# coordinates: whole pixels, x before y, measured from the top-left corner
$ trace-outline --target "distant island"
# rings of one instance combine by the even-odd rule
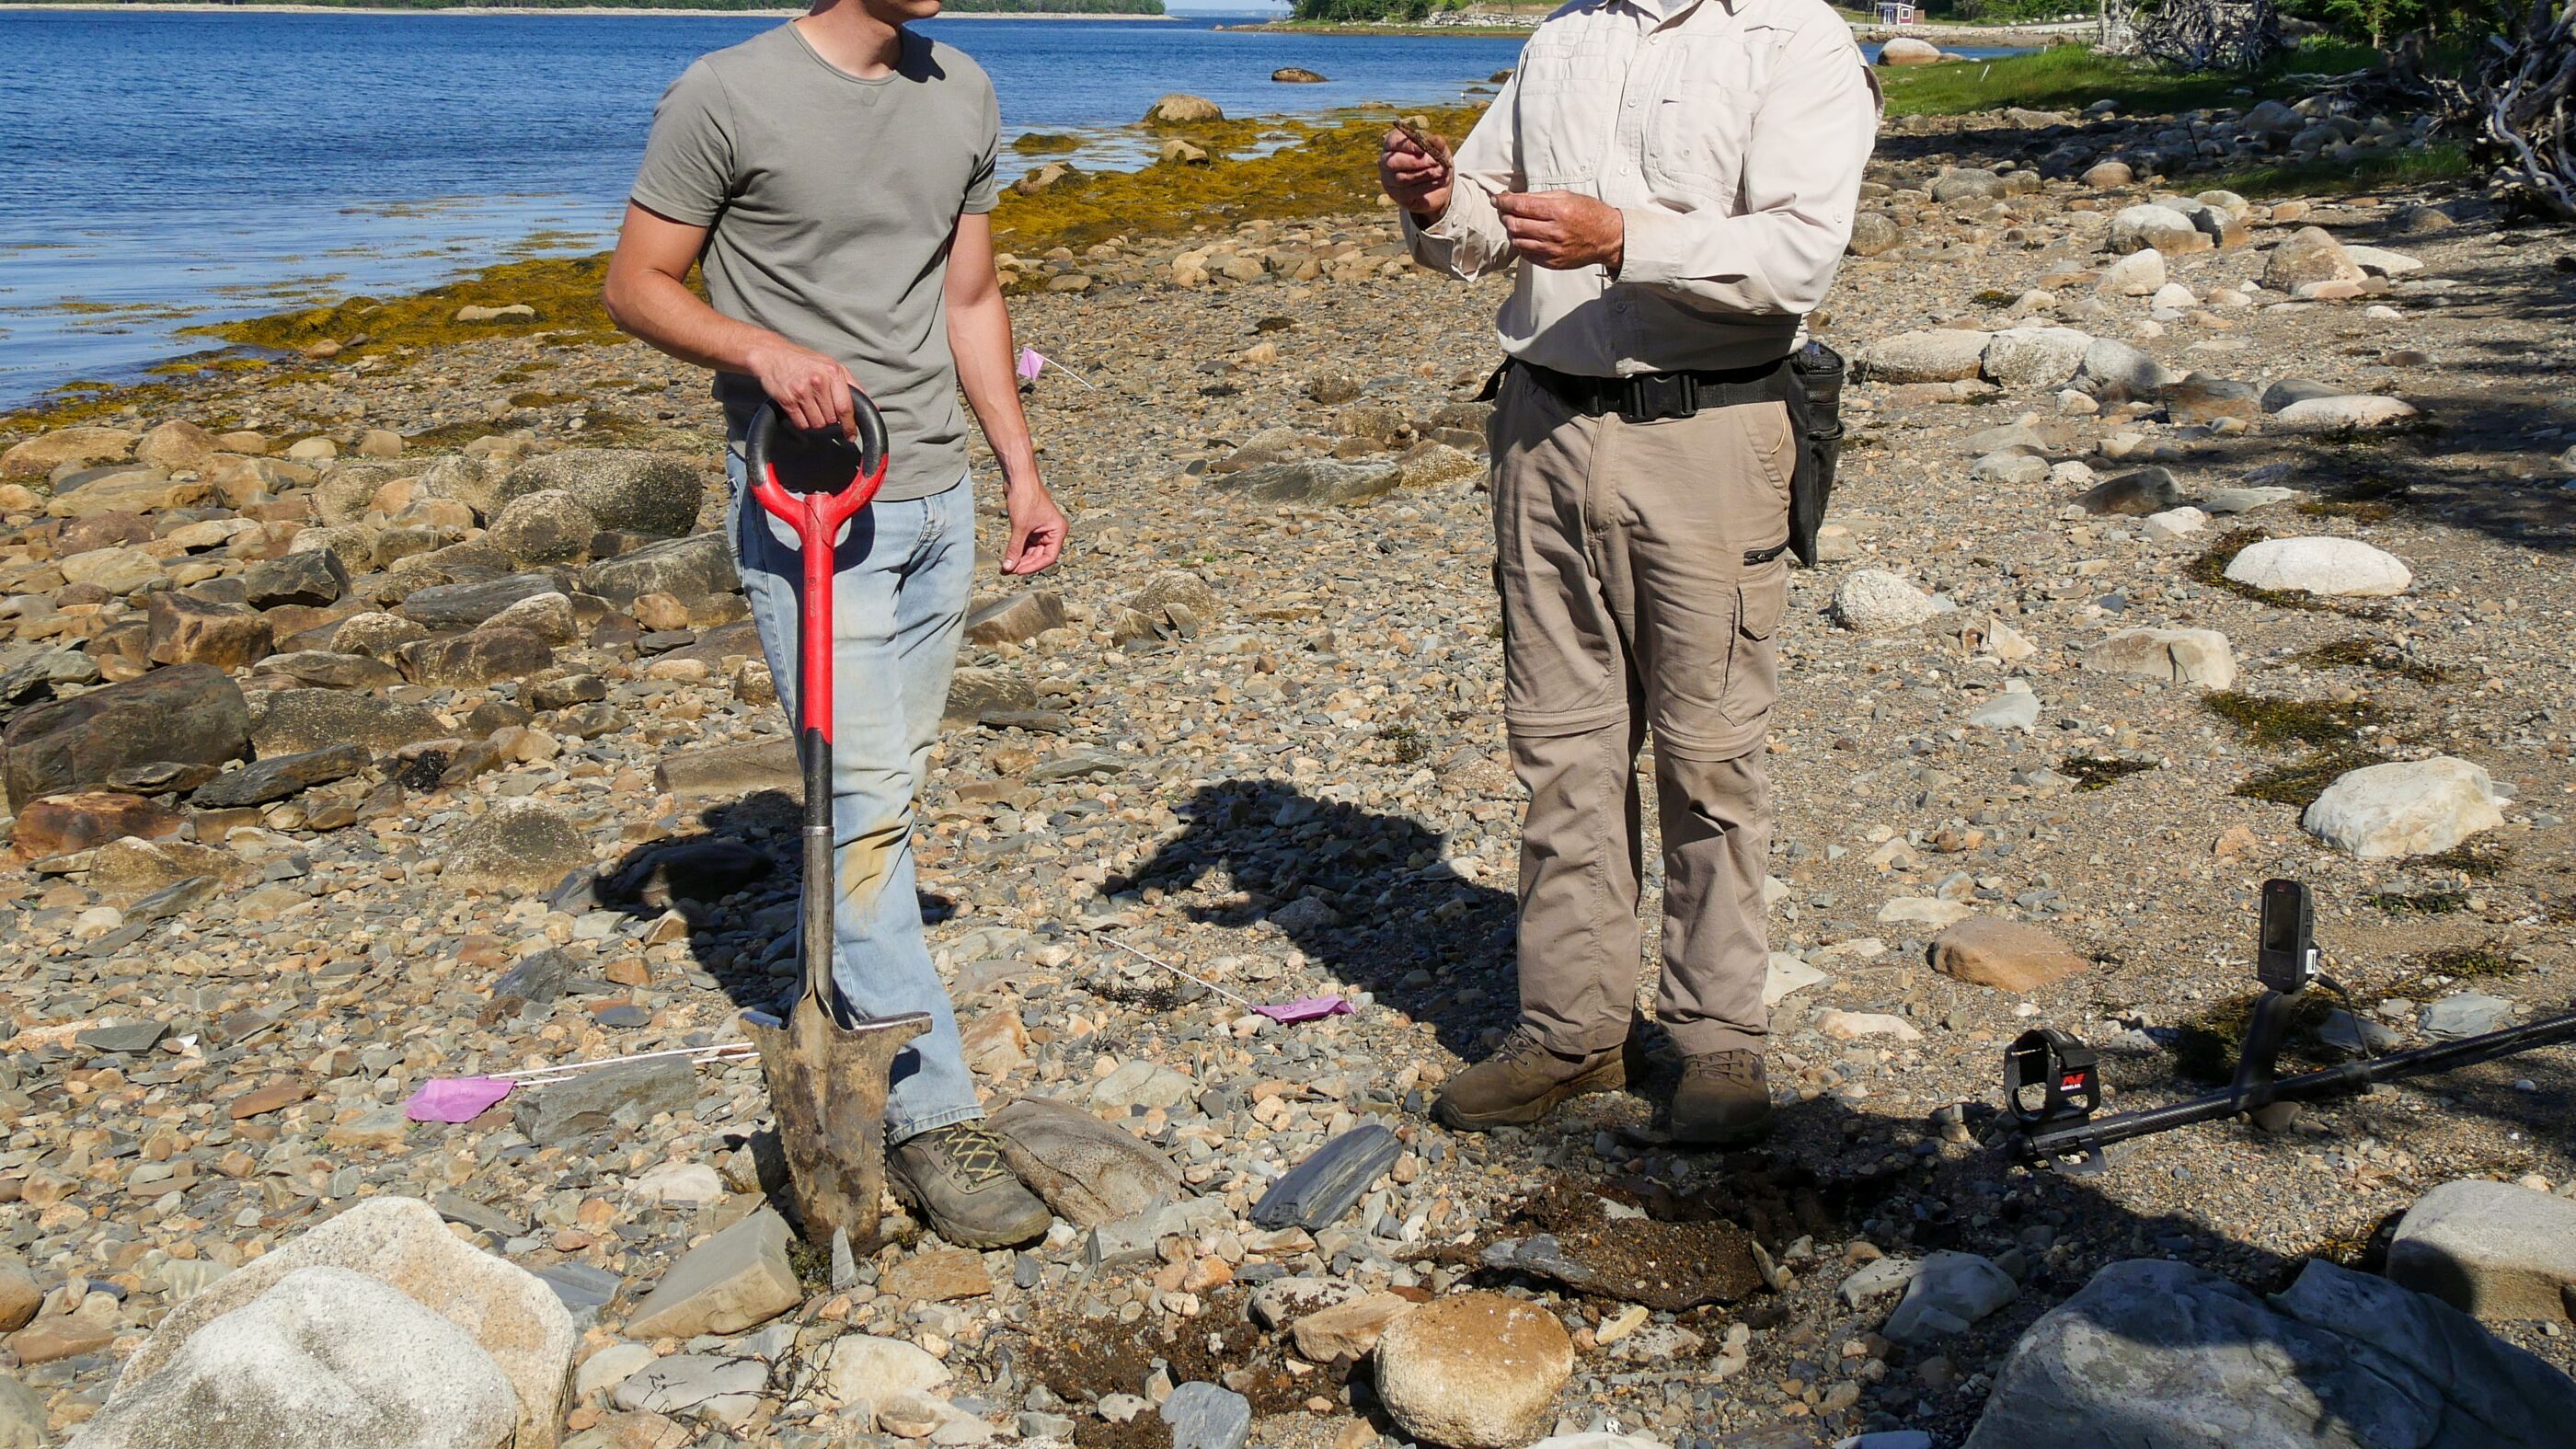
[[[291,7],[377,11],[494,9],[590,11],[607,10],[646,10],[743,12],[770,11],[795,8],[778,0],[285,0]],[[943,11],[960,15],[1086,15],[1165,16],[1164,0],[945,0]],[[18,4],[57,4],[70,9],[157,8],[178,8],[148,0],[14,0],[9,9]],[[186,8],[235,8],[228,0],[203,0]],[[244,0],[239,8],[279,8],[265,0]]]

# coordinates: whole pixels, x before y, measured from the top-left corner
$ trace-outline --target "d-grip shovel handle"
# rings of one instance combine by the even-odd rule
[[[854,386],[850,392],[859,435],[854,444],[835,427],[813,433],[794,428],[771,402],[764,402],[753,418],[746,441],[746,469],[751,493],[765,511],[797,532],[804,568],[800,630],[800,732],[816,732],[827,747],[831,738],[834,542],[841,528],[866,507],[882,486],[889,462],[888,434],[881,413],[863,391]],[[780,461],[790,459],[800,483],[792,487],[780,477]],[[822,486],[803,487],[809,476]]]

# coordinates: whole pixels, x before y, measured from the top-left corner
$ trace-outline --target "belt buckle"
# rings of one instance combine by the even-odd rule
[[[1619,414],[1623,421],[1631,424],[1694,416],[1697,410],[1696,379],[1686,373],[1640,373],[1623,378]]]

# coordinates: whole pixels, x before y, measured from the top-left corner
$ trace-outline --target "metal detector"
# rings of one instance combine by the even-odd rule
[[[2023,1161],[2073,1175],[2098,1175],[2107,1167],[2103,1149],[2113,1143],[2258,1110],[2265,1106],[2360,1092],[2374,1083],[2432,1075],[2576,1038],[2576,1011],[2461,1040],[2337,1065],[2282,1079],[2275,1070],[2298,997],[2321,978],[2313,939],[2314,900],[2306,884],[2277,878],[2264,885],[2255,972],[2262,986],[2230,1086],[2183,1102],[2096,1118],[2102,1095],[2097,1054],[2071,1034],[2053,1029],[2027,1031],[2008,1048],[2004,1077],[2006,1105],[2014,1120],[2011,1148]]]

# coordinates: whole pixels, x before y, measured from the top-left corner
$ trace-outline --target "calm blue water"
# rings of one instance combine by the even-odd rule
[[[691,58],[781,22],[769,17],[240,14],[0,12],[0,405],[79,379],[117,379],[200,345],[177,335],[184,324],[368,292],[410,290],[513,255],[596,250],[610,237],[658,95]],[[1233,115],[1302,112],[1376,102],[1425,103],[1453,98],[1516,60],[1517,39],[1229,33],[1203,18],[1157,23],[937,20],[928,29],[977,57],[997,82],[1006,138],[1029,130],[1099,132],[1084,161],[1131,165],[1139,142],[1118,132],[1166,90],[1207,94]],[[1332,78],[1326,85],[1280,86],[1267,77],[1284,65],[1305,65]]]

